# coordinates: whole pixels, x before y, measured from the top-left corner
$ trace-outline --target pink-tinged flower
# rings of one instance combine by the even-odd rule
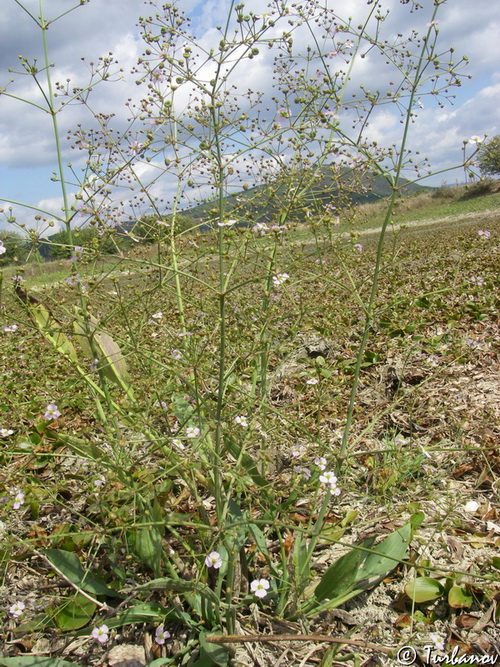
[[[20,509],[21,505],[25,504],[24,503],[25,495],[21,490],[16,487],[12,489],[11,489],[10,493],[14,496],[14,500],[13,509]]]
[[[256,580],[251,582],[250,588],[256,597],[260,598],[264,598],[267,594],[267,592],[270,588],[270,584],[268,580],[264,579]]]
[[[258,222],[252,227],[252,231],[259,233],[262,235],[269,231],[269,228],[267,224]]]
[[[46,413],[45,411],[44,419],[47,421],[51,421],[58,418],[61,414],[56,404],[54,403],[50,403],[46,408]]]
[[[491,232],[488,230],[478,230],[477,234],[482,238],[489,239],[491,236]]]
[[[11,429],[2,428],[1,430],[0,428],[0,437],[4,438],[9,436],[13,434],[15,432]]]
[[[444,652],[445,648],[445,639],[440,636],[439,634],[435,633],[431,633],[429,636],[430,640],[431,640],[438,651],[440,651]]]
[[[215,551],[213,551],[206,556],[205,561],[205,565],[210,568],[211,566],[215,569],[219,569],[222,565],[222,559],[219,553]]]
[[[91,634],[92,637],[101,643],[105,643],[109,637],[109,627],[103,624],[99,627],[94,628]]]
[[[306,451],[306,447],[303,445],[296,445],[292,447],[291,452],[292,457],[297,458],[301,457]]]
[[[484,136],[474,135],[472,136],[471,136],[467,143],[471,144],[476,145],[480,144],[484,142],[486,137]]]
[[[248,422],[246,417],[239,415],[241,416],[236,416],[234,420],[235,422],[236,423],[243,427],[248,427]]]
[[[69,285],[71,286],[75,286],[79,284],[81,280],[79,274],[76,273],[66,278],[65,282]]]
[[[21,601],[21,602],[14,603],[9,609],[9,613],[15,618],[17,618],[21,616],[24,612],[25,608],[25,604]]]
[[[160,645],[163,645],[167,639],[168,640],[171,636],[168,631],[164,630],[163,626],[158,626],[155,631],[155,642]]]
[[[99,473],[94,481],[94,486],[98,488],[104,486],[106,482],[106,478],[103,474]]]
[[[189,438],[194,438],[199,436],[200,434],[200,429],[197,427],[187,427],[186,432],[186,436]]]
[[[173,351],[172,349],[172,356],[175,360],[179,360],[182,359],[182,354],[178,349],[174,349]]]
[[[19,327],[15,324],[11,325],[10,326],[6,325],[3,327],[3,331],[6,333],[11,333],[15,332],[18,328]]]
[[[70,261],[75,262],[81,259],[83,255],[83,248],[79,246],[75,246],[73,250],[73,254],[70,259]]]
[[[349,49],[353,47],[354,46],[354,42],[352,40],[348,40],[343,44],[344,48]]]
[[[472,283],[477,285],[478,286],[483,286],[484,282],[483,278],[480,276],[472,276],[470,280],[471,280]]]
[[[319,383],[319,379],[317,378],[311,378],[306,381],[307,386],[308,385],[315,385]]]
[[[338,54],[338,52],[337,50],[333,50],[327,54],[327,58],[331,59],[335,58]]]
[[[312,474],[309,468],[300,466],[295,466],[294,469],[295,472],[305,479],[308,480],[310,479]]]
[[[131,142],[129,147],[129,151],[132,156],[136,156],[143,146],[143,144],[135,140]]]
[[[324,471],[326,467],[326,462],[327,464],[326,458],[322,457],[318,457],[314,459],[315,466],[316,464],[322,472],[323,471]]]
[[[363,245],[360,243],[355,243],[353,246],[353,248],[357,250],[360,254],[363,250]]]

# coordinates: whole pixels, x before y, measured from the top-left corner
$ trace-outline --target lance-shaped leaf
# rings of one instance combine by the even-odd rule
[[[109,334],[100,325],[96,318],[91,315],[85,319],[82,314],[77,313],[74,323],[74,330],[78,337],[78,341],[84,354],[91,360],[97,358],[99,365],[107,379],[121,387],[130,394],[131,390],[128,384],[128,371],[126,362],[122,352],[119,346]]]
[[[48,308],[43,305],[38,299],[28,294],[20,286],[16,286],[16,292],[20,299],[26,306],[29,314],[33,322],[48,342],[61,354],[69,358],[74,362],[78,361],[76,350],[67,335],[64,333],[63,328],[53,315]]]

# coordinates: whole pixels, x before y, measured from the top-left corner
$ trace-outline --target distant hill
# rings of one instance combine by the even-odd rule
[[[386,198],[392,194],[391,185],[381,176],[357,178],[351,170],[340,175],[328,167],[324,167],[312,178],[307,171],[285,176],[271,183],[255,186],[226,196],[224,200],[227,215],[236,217],[240,220],[259,221],[263,222],[276,221],[281,213],[286,212],[289,220],[300,221],[307,214],[316,214],[328,209],[334,212],[359,204],[371,202]],[[185,209],[181,212],[191,218],[198,224],[208,221],[218,214],[218,201],[214,199]],[[402,195],[408,195],[432,188],[416,185],[401,178],[400,185]]]

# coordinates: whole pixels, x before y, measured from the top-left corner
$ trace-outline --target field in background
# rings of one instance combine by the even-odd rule
[[[499,309],[498,246],[500,215],[491,211],[499,206],[499,193],[460,201],[423,195],[407,200],[395,221],[448,219],[416,235],[411,227],[388,237],[375,320],[376,331],[366,350],[341,494],[334,504],[318,545],[318,557],[329,563],[346,549],[341,545],[390,531],[418,511],[425,517],[418,533],[415,556],[443,577],[451,577],[470,598],[462,606],[413,604],[403,593],[411,571],[401,567],[371,594],[346,604],[342,614],[311,619],[307,630],[313,634],[351,633],[356,639],[390,647],[395,639],[412,641],[431,630],[467,641],[463,615],[483,618],[499,591],[490,578],[498,569],[499,391],[498,313]],[[150,573],[129,542],[131,520],[139,510],[136,496],[121,481],[117,469],[125,470],[146,497],[154,489],[171,526],[161,538],[183,578],[211,546],[188,542],[200,512],[212,513],[214,501],[207,494],[193,499],[181,483],[164,479],[164,461],[156,443],[123,425],[124,437],[112,454],[104,429],[96,424],[95,407],[68,363],[42,342],[16,301],[4,277],[2,326],[16,324],[17,330],[1,334],[4,375],[0,393],[2,428],[13,430],[10,447],[1,450],[1,486],[22,488],[27,500],[15,517],[3,556],[12,557],[16,575],[3,590],[3,608],[22,598],[27,608],[26,618],[39,620],[24,627],[23,641],[33,643],[53,635],[49,611],[67,599],[68,591],[45,583],[52,570],[39,559],[36,571],[26,565],[35,548],[55,548],[77,553],[83,563],[97,563],[100,576],[111,586],[124,586],[131,570],[137,583],[148,581]],[[264,440],[256,425],[265,423],[265,447],[269,482],[288,513],[280,518],[299,526],[317,511],[316,499],[300,469],[312,467],[314,458],[336,454],[346,411],[362,314],[353,286],[366,298],[375,252],[375,237],[361,234],[367,223],[375,226],[378,207],[362,208],[350,234],[330,243],[326,234],[294,228],[289,232],[292,242],[277,248],[276,266],[290,277],[274,294],[267,324],[270,344],[266,406],[247,411],[245,402],[252,385],[252,359],[244,351],[256,349],[262,324],[256,302],[262,297],[250,283],[230,296],[227,338],[231,377],[226,398],[229,415],[244,415],[253,426],[244,431],[228,417],[225,436],[244,443],[252,460],[258,460]],[[123,274],[115,256],[102,264],[91,281],[92,265],[84,266],[94,309],[126,352],[140,409],[133,413],[137,424],[156,429],[169,444],[175,435],[180,403],[193,403],[186,380],[193,371],[204,402],[213,403],[215,390],[212,352],[216,346],[218,313],[201,281],[214,282],[211,253],[190,247],[186,236],[184,266],[190,271],[185,283],[187,336],[179,336],[179,316],[169,275],[161,288],[155,271],[142,272],[141,257],[153,255],[153,249],[138,247],[131,256],[137,261]],[[71,270],[70,262],[25,269],[27,288],[51,286],[36,293],[64,326],[76,300],[75,289],[62,280]],[[254,260],[243,256],[233,279],[243,284],[265,269],[266,238],[257,243]],[[67,653],[63,640],[53,645],[80,665],[98,665],[103,648],[95,643]],[[242,606],[237,620],[246,632],[264,628],[282,632],[271,618],[257,620]],[[119,456],[114,464],[79,454],[68,441],[67,433],[104,452],[106,457]],[[120,641],[140,645],[151,628],[138,622],[121,629]],[[194,441],[184,441],[184,465],[204,471],[201,451]],[[495,620],[492,614],[477,633],[484,646],[493,646]],[[62,415],[46,431],[42,414],[49,402],[56,402]],[[292,645],[286,665],[308,664],[304,646]],[[173,623],[167,626],[181,648],[190,638]],[[229,230],[229,242],[237,249],[246,231]],[[267,646],[265,659],[278,659],[284,647]],[[245,465],[228,455],[225,466],[241,466],[241,480],[246,476]],[[301,621],[286,621],[287,632],[302,633]],[[164,603],[162,591],[149,593],[148,604]],[[473,213],[466,226],[456,225],[454,217]],[[260,518],[258,493],[248,512]],[[106,476],[103,487],[93,485],[100,475]],[[194,238],[203,250],[204,235]],[[367,650],[356,648],[357,660]],[[140,344],[142,355],[132,354]],[[117,390],[113,399],[124,401]]]

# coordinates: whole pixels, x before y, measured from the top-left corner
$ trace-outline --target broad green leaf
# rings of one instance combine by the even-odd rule
[[[154,623],[165,618],[168,613],[167,609],[156,603],[142,603],[124,611],[111,618],[106,619],[105,623],[110,628],[117,628],[138,623]],[[88,628],[76,631],[75,636],[81,636],[90,634]],[[99,625],[99,620],[94,620],[94,625]]]
[[[372,552],[367,555],[358,573],[357,582],[374,578],[384,576],[398,565],[406,556],[410,541],[411,529],[410,523],[392,533],[379,544],[372,548]]]
[[[76,597],[71,599],[60,605],[56,611],[54,619],[58,627],[63,631],[69,631],[76,630],[85,626],[91,621],[96,609],[96,604],[81,595],[77,595]]]
[[[101,461],[107,463],[112,464],[111,458],[98,446],[94,443],[83,440],[79,438],[62,433],[46,428],[45,431],[45,435],[55,442],[56,445],[60,443],[75,453],[88,459],[96,461]]]
[[[199,636],[200,645],[202,654],[206,654],[213,663],[215,665],[225,667],[228,663],[229,659],[229,655],[227,650],[224,646],[206,641],[205,633],[201,633]]]
[[[467,608],[471,606],[473,602],[472,596],[468,593],[467,593],[466,589],[457,585],[453,585],[450,589],[448,593],[448,601],[449,605],[453,608]]]
[[[413,532],[417,530],[423,522],[425,518],[425,513],[420,511],[415,513],[411,516],[410,522],[411,528]]]
[[[123,389],[132,394],[132,390],[128,383],[129,379],[127,365],[122,352],[119,346],[109,334],[101,328],[99,322],[90,314],[87,324],[81,314],[76,314],[73,326],[83,352],[90,360],[94,360],[96,353],[99,364],[106,378],[119,386]]]
[[[57,658],[29,655],[20,656],[11,658],[0,658],[0,666],[5,667],[76,667],[76,663],[70,662]]]
[[[353,549],[345,554],[332,564],[323,575],[319,583],[314,590],[314,595],[317,601],[335,598],[342,596],[350,591],[354,588],[361,562],[365,556],[365,553],[359,549]],[[366,547],[366,541],[362,546]]]
[[[40,331],[56,350],[63,355],[69,357],[73,362],[78,362],[78,358],[74,347],[67,335],[63,331],[62,326],[57,322],[48,309],[40,303],[33,304],[28,301],[27,303],[29,312],[34,322]]]
[[[444,594],[444,587],[435,579],[427,577],[418,577],[408,582],[405,588],[405,592],[414,602],[419,603],[431,601],[436,599]]]
[[[57,549],[49,549],[44,552],[49,561],[57,568],[73,583],[83,590],[94,595],[103,595],[111,597],[123,597],[114,590],[101,583],[97,577],[90,572],[85,571],[77,556],[73,553]]]
[[[160,572],[160,568],[162,552],[162,539],[164,528],[154,524],[162,523],[164,518],[158,502],[155,498],[152,502],[141,501],[141,513],[139,523],[146,524],[150,523],[153,525],[145,525],[136,529],[130,534],[134,552],[139,559],[154,572],[157,577]]]

